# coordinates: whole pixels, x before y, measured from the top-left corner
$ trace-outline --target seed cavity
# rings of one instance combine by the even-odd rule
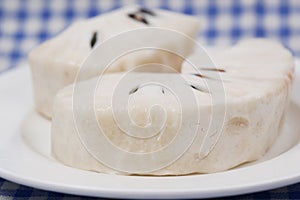
[[[226,72],[226,70],[219,68],[200,68],[201,70],[210,71],[224,72]]]
[[[139,88],[139,86],[135,88],[134,87],[131,91],[130,89],[129,95],[133,94],[137,92]]]
[[[156,16],[156,14],[152,11],[149,9],[145,8],[141,8],[140,7],[139,12],[147,14],[152,16]]]
[[[92,36],[90,43],[90,47],[93,48],[95,45],[97,41],[97,32],[95,31]]]
[[[201,92],[208,93],[210,92],[205,89],[198,86],[192,85],[191,83],[190,87],[193,89],[200,91]]]
[[[135,20],[143,23],[147,25],[149,24],[147,20],[139,13],[132,13],[127,15],[129,16],[129,17]]]
[[[207,76],[200,74],[191,74],[200,78],[209,78]]]
[[[152,11],[146,8],[140,8],[139,10],[133,13],[129,13],[128,16],[129,17],[139,22],[143,23],[147,25],[149,25],[149,22],[146,20],[145,15],[156,16],[156,14]]]
[[[248,119],[245,119],[247,118],[237,116],[230,119],[229,120],[226,124],[227,133],[231,135],[237,135],[243,133],[243,130],[248,129],[250,124],[249,123]]]
[[[130,90],[129,95],[136,93],[139,89],[141,87],[135,87],[137,88],[132,88],[134,89]],[[165,94],[165,92],[164,88],[161,88],[162,95],[163,94]]]
[[[212,80],[217,81],[230,82],[227,80],[222,80],[218,78],[215,78],[203,75],[204,74],[190,74],[196,76],[200,78],[204,78]]]

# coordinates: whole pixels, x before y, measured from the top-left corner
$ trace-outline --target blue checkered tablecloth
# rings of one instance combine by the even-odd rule
[[[136,3],[148,7],[158,7],[188,14],[199,16],[202,26],[199,36],[201,43],[208,45],[226,45],[231,44],[242,38],[253,37],[268,37],[279,41],[292,51],[294,55],[300,57],[300,0],[191,0],[100,0],[96,1],[72,0],[54,0],[50,1],[44,0],[0,0],[0,74],[12,68],[19,66],[26,62],[26,55],[36,45],[49,38],[54,36],[71,23],[80,18],[85,18],[94,16],[128,4]],[[0,200],[9,199],[87,199],[84,197],[74,196],[44,191],[16,184],[0,178]],[[300,199],[300,183],[278,189],[259,193],[227,198],[230,199]]]

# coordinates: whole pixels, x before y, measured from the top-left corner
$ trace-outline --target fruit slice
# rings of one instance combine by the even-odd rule
[[[198,20],[194,17],[156,9],[153,10],[145,9],[135,6],[130,6],[90,19],[77,22],[57,36],[47,41],[36,48],[29,54],[29,61],[32,71],[35,99],[37,111],[47,117],[51,117],[52,108],[55,95],[57,94],[58,90],[74,82],[77,73],[80,65],[96,46],[101,44],[104,41],[126,31],[143,28],[151,28],[156,27],[178,31],[192,38],[196,38],[199,27]],[[179,71],[183,60],[179,57],[172,54],[161,51],[147,50],[149,51],[133,52],[129,55],[125,55],[114,63],[106,72],[113,72],[126,71],[138,65],[146,63],[159,63],[174,67],[174,69]],[[163,48],[167,46],[168,49],[175,50],[183,56],[189,55],[193,49],[190,42],[186,40],[176,40],[172,37],[160,38],[160,35],[156,35],[152,43],[158,43],[158,47]],[[134,41],[140,39],[138,34],[130,41],[123,41],[119,46],[125,46]],[[94,77],[96,72],[90,72],[86,78]]]
[[[98,172],[124,174],[177,175],[197,173],[211,173],[230,169],[243,163],[259,159],[270,147],[278,135],[284,120],[284,114],[288,101],[293,75],[293,60],[291,54],[279,44],[264,39],[254,39],[241,42],[235,46],[215,53],[211,55],[216,64],[217,68],[202,65],[198,55],[193,55],[190,59],[201,71],[191,69],[191,64],[185,63],[182,74],[133,73],[129,74],[119,73],[103,75],[95,92],[91,95],[88,91],[98,82],[94,79],[78,83],[74,86],[69,86],[58,93],[54,106],[54,113],[51,132],[52,150],[53,156],[61,162],[69,166]],[[137,80],[144,80],[145,84],[136,85]],[[152,84],[159,80],[164,80],[163,84]],[[215,94],[221,94],[218,99],[213,99]],[[90,97],[92,101],[84,101]]]

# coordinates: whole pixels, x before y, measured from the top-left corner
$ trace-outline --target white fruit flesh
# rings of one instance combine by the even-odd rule
[[[293,59],[289,52],[276,43],[261,39],[255,39],[242,42],[233,47],[215,53],[211,56],[215,62],[218,69],[223,72],[201,71],[208,77],[217,72],[223,81],[225,100],[224,105],[226,109],[224,123],[215,123],[215,128],[222,132],[220,137],[213,149],[204,159],[200,153],[200,147],[205,139],[204,134],[208,129],[211,112],[219,105],[211,105],[211,94],[215,91],[203,92],[192,89],[197,101],[197,108],[193,105],[182,107],[188,112],[192,113],[198,108],[201,115],[199,124],[180,124],[181,112],[176,100],[170,91],[166,90],[162,92],[160,86],[149,86],[136,90],[129,102],[128,112],[135,124],[144,125],[148,123],[148,116],[151,106],[158,102],[165,110],[167,114],[167,120],[165,126],[160,135],[154,137],[148,140],[142,140],[128,137],[114,122],[112,110],[112,103],[114,90],[122,78],[123,73],[107,74],[102,77],[101,88],[96,90],[95,101],[96,114],[100,125],[107,138],[116,146],[131,152],[150,152],[169,145],[179,126],[191,126],[190,130],[193,131],[193,126],[198,128],[195,140],[188,150],[184,152],[182,156],[172,164],[154,171],[139,174],[162,175],[177,175],[197,173],[211,173],[226,170],[247,162],[259,159],[270,147],[278,135],[284,120],[284,115],[293,78]],[[51,132],[52,152],[54,157],[61,162],[72,167],[106,173],[128,174],[129,173],[114,170],[98,161],[89,153],[88,148],[83,145],[79,137],[74,120],[73,106],[72,102],[73,86],[69,86],[59,92],[54,105],[54,113]],[[174,80],[183,77],[192,83],[205,88],[205,81],[222,81],[202,78],[192,75],[195,71],[185,62],[183,69],[185,75],[175,74],[162,74],[138,73],[134,75],[138,79],[145,79],[145,77],[162,77],[166,80]],[[84,115],[84,121],[76,122],[81,124],[89,123],[94,115],[84,105],[80,108]],[[151,110],[152,123],[159,123],[161,112],[157,110]],[[95,83],[96,79],[78,83],[84,88],[90,84]],[[201,60],[197,60],[198,56],[192,56],[193,63],[201,65]],[[109,156],[114,157],[111,151],[106,151]],[[127,165],[125,157],[120,163]],[[120,124],[127,129],[129,124]],[[142,168],[143,163],[135,163]],[[98,151],[102,151],[101,147],[97,147]],[[205,68],[210,66],[198,66]],[[190,123],[194,123],[192,118]],[[90,130],[94,129],[91,125]]]
[[[123,32],[140,28],[153,27],[163,28],[178,31],[192,38],[196,38],[200,24],[196,18],[163,10],[154,9],[155,16],[148,14],[143,14],[143,17],[147,20],[147,24],[134,19],[127,15],[136,13],[140,9],[136,6],[130,6],[119,10],[90,19],[77,22],[57,36],[47,41],[36,48],[29,54],[29,61],[32,71],[33,82],[36,106],[37,111],[47,117],[51,118],[52,108],[55,96],[60,89],[74,82],[77,73],[81,64],[90,53],[93,47],[114,36]],[[176,56],[158,51],[145,51],[140,53],[135,52],[120,59],[109,68],[107,72],[113,72],[126,71],[135,66],[147,63],[160,63],[174,67],[175,70],[179,70],[183,60]],[[194,49],[187,40],[175,41],[170,38],[165,38],[165,41],[160,44],[161,49],[166,46],[177,51],[183,56],[189,55]],[[92,72],[89,77],[96,76]]]

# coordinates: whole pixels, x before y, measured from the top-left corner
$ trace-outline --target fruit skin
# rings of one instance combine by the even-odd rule
[[[288,104],[293,77],[294,66],[291,54],[280,45],[274,42],[262,39],[253,39],[240,42],[236,46],[217,52],[211,55],[217,66],[226,71],[219,73],[224,85],[226,109],[224,123],[215,124],[216,129],[223,131],[216,145],[204,159],[200,153],[200,147],[204,140],[203,136],[208,128],[212,110],[221,105],[211,105],[210,93],[202,92],[192,89],[198,101],[198,108],[201,114],[199,124],[194,124],[198,129],[197,135],[191,147],[180,158],[170,165],[158,170],[146,173],[137,173],[141,175],[178,175],[198,173],[212,173],[227,170],[246,162],[257,160],[268,150],[276,139],[284,122],[285,111]],[[156,98],[161,102],[165,99],[164,107],[169,115],[163,139],[158,140],[142,141],[129,140],[123,132],[114,125],[112,111],[110,105],[112,91],[107,89],[103,91],[96,91],[96,106],[98,121],[103,127],[107,136],[113,143],[122,148],[134,152],[144,147],[144,151],[149,152],[156,148],[166,146],[180,124],[176,116],[180,115],[175,102],[167,90],[163,95],[158,88],[151,88],[151,96],[148,88],[136,90],[135,106],[128,110],[139,125],[145,123],[145,108],[149,108],[151,102],[148,97]],[[66,165],[82,169],[106,173],[122,174],[129,175],[128,173],[114,170],[99,162],[90,154],[79,139],[73,116],[72,99],[72,85],[59,92],[54,107],[54,114],[51,133],[52,153],[55,158]],[[112,87],[117,83],[122,74],[106,75],[103,83]],[[194,71],[188,68],[186,62],[183,70],[187,79],[192,79],[190,74]],[[80,123],[88,123],[93,116],[86,111],[85,122]],[[171,76],[180,76],[176,74],[155,74],[167,78]],[[183,108],[192,112],[196,108],[192,106]],[[197,62],[197,54],[190,57]],[[80,83],[87,84],[94,80]],[[153,116],[161,114],[153,112]],[[143,76],[142,73],[136,76]]]

